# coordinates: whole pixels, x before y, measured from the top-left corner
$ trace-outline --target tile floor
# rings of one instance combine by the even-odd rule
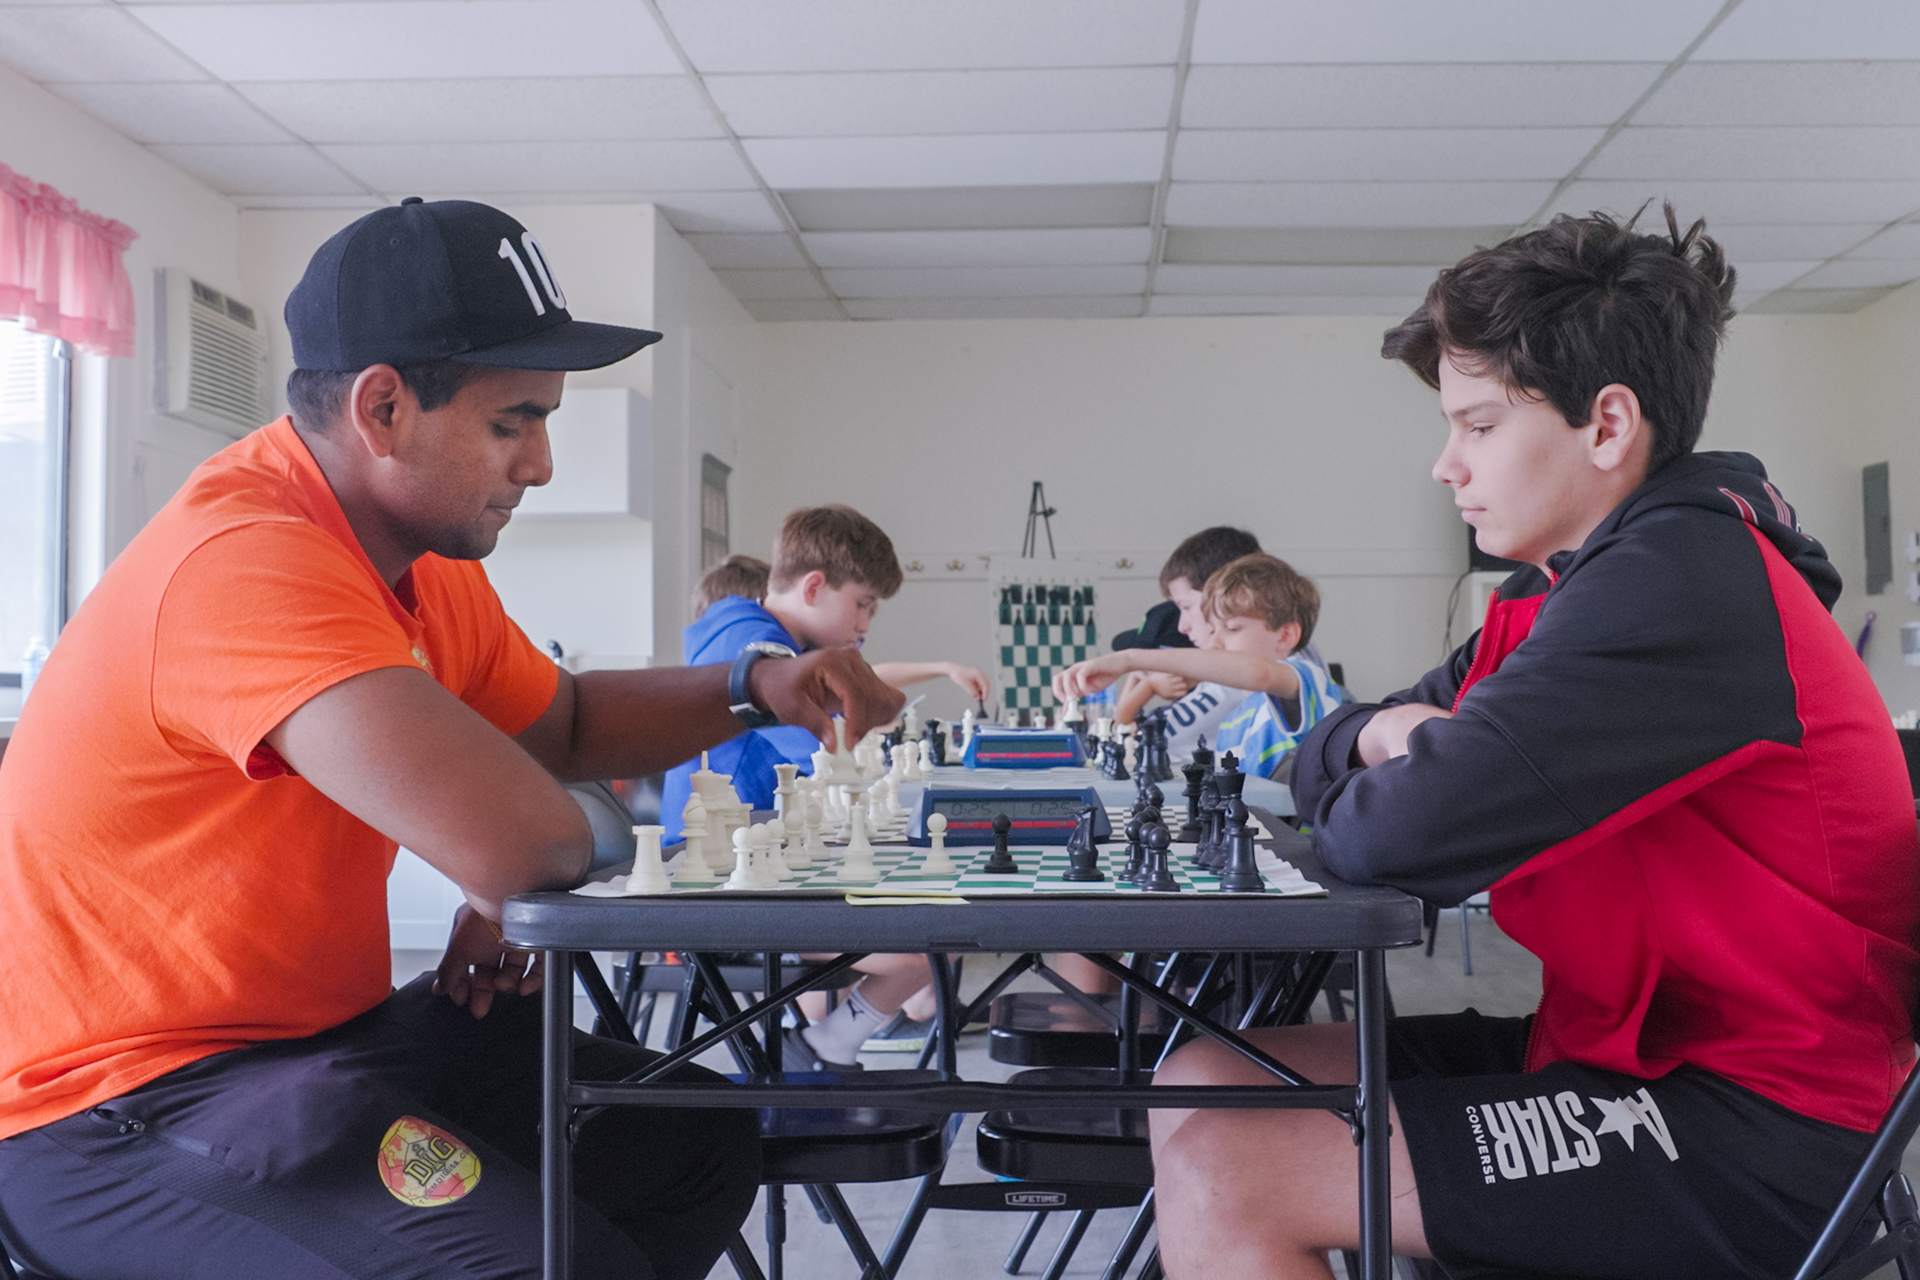
[[[1398,1013],[1448,1012],[1471,1006],[1490,1016],[1520,1015],[1533,1011],[1540,993],[1539,962],[1500,932],[1483,911],[1469,914],[1473,975],[1462,972],[1460,915],[1443,912],[1433,958],[1416,948],[1388,954],[1389,983]],[[1025,1220],[1024,1215],[938,1211],[928,1215],[897,1280],[990,1280],[1001,1275],[1001,1264]],[[786,1274],[789,1280],[859,1280],[858,1269],[835,1228],[820,1222],[798,1189],[789,1193]],[[902,1183],[844,1187],[846,1198],[876,1250],[883,1252],[914,1184]],[[1078,1280],[1099,1276],[1126,1228],[1132,1209],[1099,1212],[1064,1275]],[[1017,1069],[988,1059],[984,1036],[971,1036],[961,1042],[961,1073],[971,1079],[1002,1080]],[[973,1158],[971,1115],[954,1145],[945,1177],[948,1182],[986,1180]],[[1046,1224],[1030,1251],[1022,1275],[1041,1275],[1067,1223],[1061,1214]],[[394,952],[396,982],[407,980],[438,959],[429,952]],[[742,1229],[765,1266],[764,1196]],[[966,987],[976,989],[995,971],[986,956],[969,962]],[[862,1060],[872,1068],[911,1066],[910,1054],[868,1054]],[[1910,1177],[1920,1184],[1919,1142],[1904,1162]],[[734,1269],[723,1258],[708,1280],[734,1280]],[[1013,989],[1045,989],[1038,979],[1022,979]],[[1869,1280],[1895,1280],[1891,1266]],[[733,1069],[723,1055],[710,1064],[721,1070]],[[591,1017],[581,1000],[582,1025]]]

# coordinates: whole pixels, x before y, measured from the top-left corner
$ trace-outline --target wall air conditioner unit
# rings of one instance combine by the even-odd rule
[[[236,439],[268,421],[267,339],[255,310],[177,269],[156,269],[156,407],[161,412]]]

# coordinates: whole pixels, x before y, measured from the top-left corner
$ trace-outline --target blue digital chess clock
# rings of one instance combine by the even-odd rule
[[[1081,810],[1089,804],[1095,808],[1094,833],[1097,839],[1111,839],[1111,823],[1104,805],[1093,787],[1051,790],[1010,788],[1000,789],[925,787],[909,822],[908,843],[925,848],[929,843],[925,824],[935,811],[947,817],[946,845],[955,847],[993,844],[992,820],[1004,813],[1011,822],[1010,841],[1017,845],[1065,845],[1072,836]]]
[[[976,728],[965,750],[963,762],[967,768],[1000,768],[1033,769],[1083,766],[1086,760],[1080,738],[1068,729],[1028,729],[982,726]]]

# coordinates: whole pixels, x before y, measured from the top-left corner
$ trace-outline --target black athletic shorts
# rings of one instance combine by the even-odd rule
[[[1487,1018],[1470,1009],[1462,1014],[1400,1018],[1389,1025],[1389,1063],[1393,1095],[1413,1165],[1428,1245],[1452,1280],[1548,1277],[1594,1280],[1775,1280],[1794,1273],[1869,1148],[1872,1135],[1805,1117],[1710,1072],[1684,1067],[1654,1081],[1565,1062],[1530,1073],[1521,1071],[1531,1018]]]
[[[482,1020],[432,992],[427,974],[364,1015],[307,1039],[263,1043],[202,1059],[96,1108],[0,1141],[0,1228],[15,1259],[33,1272],[70,1280],[130,1280],[189,1275],[204,1280],[533,1280],[541,1274],[539,1153],[540,997],[500,996]],[[586,1280],[695,1280],[706,1275],[752,1206],[761,1164],[756,1111],[617,1107],[585,1123],[575,1150],[574,1274]],[[584,1078],[619,1078],[659,1055],[577,1033],[575,1067]],[[683,1076],[718,1079],[698,1067]]]

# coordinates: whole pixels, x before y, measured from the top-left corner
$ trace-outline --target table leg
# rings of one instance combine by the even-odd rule
[[[1358,1029],[1358,1111],[1361,1125],[1360,1174],[1361,1275],[1366,1280],[1391,1280],[1390,1116],[1386,1058],[1386,991],[1383,953],[1375,949],[1355,952],[1355,987]]]
[[[563,950],[545,951],[545,983],[542,1024],[542,1055],[543,1077],[541,1150],[542,1172],[543,1259],[544,1280],[570,1280],[571,1244],[571,1176],[570,1131],[571,1110],[567,1096],[571,1081],[572,1055],[573,952]]]

